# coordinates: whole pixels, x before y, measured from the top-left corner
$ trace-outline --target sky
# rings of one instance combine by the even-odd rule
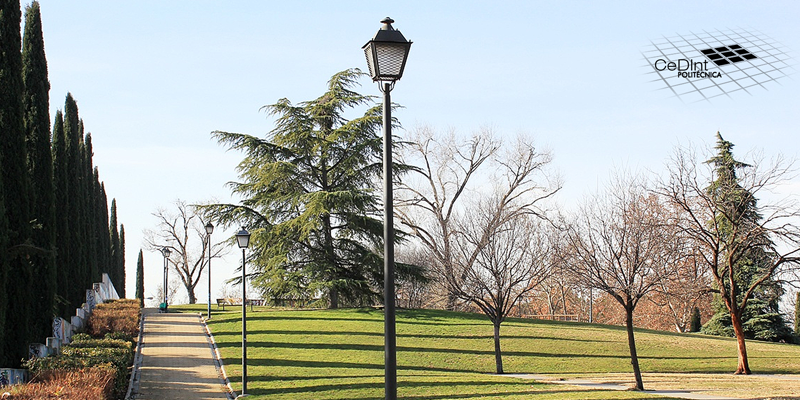
[[[225,183],[237,180],[235,166],[244,156],[218,145],[209,134],[215,129],[264,136],[272,129],[272,120],[259,108],[285,98],[297,103],[319,97],[332,74],[350,68],[367,69],[361,47],[374,36],[385,16],[395,19],[394,27],[413,43],[404,75],[392,91],[392,100],[404,107],[393,114],[407,130],[426,125],[442,132],[453,129],[465,136],[482,127],[491,127],[499,137],[510,139],[522,133],[553,153],[553,167],[561,174],[565,185],[558,198],[568,208],[602,185],[615,169],[660,171],[676,145],[713,146],[716,131],[735,144],[734,154],[744,159],[750,150],[796,158],[800,145],[796,139],[800,112],[795,60],[800,51],[800,3],[789,1],[502,1],[407,1],[403,2],[323,1],[143,1],[129,2],[40,0],[50,83],[51,117],[62,108],[68,91],[75,97],[87,131],[92,133],[95,162],[110,199],[117,199],[119,221],[126,227],[127,292],[133,295],[137,253],[144,248],[143,231],[157,227],[152,213],[180,199],[188,203],[234,201]],[[643,54],[664,37],[742,29],[775,40],[788,57],[787,78],[697,103],[669,94],[654,77],[653,67]],[[223,281],[232,277],[242,254],[235,250],[212,264],[212,298],[218,298]],[[163,259],[160,253],[144,250],[145,292],[153,297],[162,278]],[[214,243],[229,238],[238,227],[219,228],[212,236]],[[360,93],[380,96],[377,86],[364,78]],[[207,296],[205,275],[196,295],[203,302]],[[787,190],[800,186],[799,178]]]

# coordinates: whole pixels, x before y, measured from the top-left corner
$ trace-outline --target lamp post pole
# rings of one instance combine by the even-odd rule
[[[390,93],[394,85],[402,76],[411,43],[405,39],[401,33],[392,27],[393,20],[387,17],[381,21],[383,25],[373,39],[363,46],[372,80],[378,82],[380,90],[384,93],[383,114],[383,169],[384,191],[384,306],[385,322],[384,326],[385,352],[385,400],[397,400],[396,328],[395,297],[395,278],[393,208],[391,113],[391,98]]]
[[[211,234],[213,233],[214,225],[209,221],[205,226],[207,234],[208,258],[208,298],[207,319],[211,319],[211,260],[212,256],[211,243]]]
[[[164,290],[163,297],[163,302],[165,309],[168,305],[168,260],[171,253],[168,247],[163,247],[161,251],[164,258],[164,273],[163,292]]]
[[[246,391],[247,393],[247,339],[246,316],[246,306],[247,302],[246,291],[246,267],[245,249],[249,246],[250,233],[243,227],[236,235],[238,245],[242,250],[242,334],[242,393],[240,397],[247,396]]]
[[[384,95],[383,112],[383,129],[384,133],[383,158],[384,204],[384,307],[385,319],[384,323],[385,337],[385,394],[387,400],[396,400],[397,387],[396,372],[396,323],[394,281],[395,264],[394,259],[393,199],[392,166],[391,110],[391,83],[382,82]]]

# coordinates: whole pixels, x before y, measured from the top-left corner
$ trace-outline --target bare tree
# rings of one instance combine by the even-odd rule
[[[396,211],[400,223],[409,229],[428,251],[432,259],[432,268],[440,282],[454,282],[458,280],[455,272],[458,262],[474,263],[474,256],[463,260],[457,260],[458,255],[454,252],[459,233],[455,225],[459,212],[463,212],[466,206],[462,199],[479,193],[478,188],[495,186],[501,212],[496,218],[513,219],[518,215],[543,213],[538,207],[541,201],[553,195],[561,186],[560,180],[552,178],[546,169],[552,159],[549,153],[538,151],[527,139],[521,138],[506,152],[500,152],[501,141],[494,139],[490,129],[484,129],[467,139],[456,136],[453,132],[446,136],[438,136],[431,128],[420,128],[414,131],[402,159],[403,163],[416,166],[413,174],[398,186],[398,195]],[[457,306],[457,288],[449,284],[445,286],[446,292],[445,308],[452,310]],[[497,176],[480,173],[485,164],[487,172],[492,170],[499,171]],[[502,225],[506,220],[494,220],[492,224]],[[476,247],[475,254],[481,250]]]
[[[702,300],[709,301],[711,294],[710,286],[711,278],[707,265],[701,261],[696,254],[689,253],[677,260],[675,264],[666,271],[666,275],[659,282],[654,290],[659,296],[652,296],[648,298],[663,310],[667,310],[672,320],[672,324],[677,332],[686,332],[689,328],[692,311]]]
[[[206,267],[209,242],[206,239],[205,223],[193,207],[180,200],[175,200],[173,211],[161,208],[152,214],[158,221],[156,230],[144,230],[146,248],[153,251],[160,251],[164,246],[172,249],[168,262],[178,274],[187,293],[189,304],[195,304],[197,300],[195,290]],[[223,242],[212,246],[212,258],[218,258],[223,254],[226,248]]]
[[[522,298],[543,280],[549,268],[547,264],[551,259],[547,254],[550,247],[547,243],[547,236],[543,231],[541,219],[528,214],[519,214],[512,218],[505,218],[509,210],[502,210],[502,203],[493,199],[472,210],[469,218],[464,218],[459,225],[460,236],[456,248],[460,262],[455,265],[455,272],[449,281],[451,290],[457,297],[478,307],[492,322],[494,329],[494,338],[496,370],[499,375],[503,373],[503,367],[500,340],[500,326]]]
[[[401,157],[401,162],[416,166],[414,170],[416,174],[409,176],[397,186],[398,198],[395,203],[399,222],[410,229],[412,234],[416,236],[430,253],[433,263],[432,267],[443,277],[452,277],[455,263],[454,245],[456,238],[454,220],[460,206],[462,197],[481,166],[497,152],[501,143],[494,139],[490,130],[484,129],[465,140],[451,132],[446,136],[437,135],[432,128],[422,127],[414,130]],[[445,308],[452,311],[456,308],[456,294],[444,285],[446,291]]]
[[[738,364],[735,374],[750,374],[742,318],[749,299],[762,284],[789,267],[797,265],[800,248],[800,227],[795,223],[800,215],[800,204],[794,199],[775,200],[756,206],[756,196],[763,195],[774,198],[771,192],[792,177],[792,164],[779,157],[768,163],[758,156],[748,164],[735,161],[730,153],[731,143],[724,141],[718,133],[718,148],[721,152],[707,162],[699,163],[691,149],[678,149],[669,165],[669,177],[657,190],[684,213],[676,222],[684,234],[693,238],[699,258],[710,270],[718,292],[730,314],[738,349]],[[760,262],[744,262],[753,256],[754,252],[761,252]],[[740,278],[744,272],[752,276],[743,285]]]
[[[643,390],[643,384],[637,356],[633,322],[634,311],[642,298],[656,287],[667,268],[673,261],[675,253],[670,247],[674,242],[670,235],[670,229],[664,225],[665,213],[656,196],[648,194],[641,182],[635,178],[616,177],[606,190],[593,196],[580,208],[575,221],[570,227],[567,235],[572,257],[570,264],[576,274],[583,277],[587,285],[606,293],[624,308],[629,349],[637,390]]]

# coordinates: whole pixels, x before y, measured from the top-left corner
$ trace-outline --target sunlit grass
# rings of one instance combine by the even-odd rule
[[[248,312],[248,393],[272,399],[383,399],[383,315],[380,310],[366,309],[327,310],[281,310],[256,307],[255,312]],[[594,391],[491,375],[495,371],[491,323],[482,315],[426,310],[399,310],[397,316],[398,397],[406,399],[474,399],[483,398],[522,399],[535,394],[539,398],[652,398],[645,393]],[[501,327],[505,372],[545,374],[631,373],[625,330],[620,327],[574,323],[512,319]],[[721,338],[651,331],[636,331],[642,371],[675,373],[706,372],[730,373],[736,366],[736,341]],[[236,391],[241,390],[241,312],[237,309],[216,313],[209,323]],[[761,373],[800,373],[800,346],[748,342],[752,370]],[[181,307],[186,311],[203,311],[205,306]]]

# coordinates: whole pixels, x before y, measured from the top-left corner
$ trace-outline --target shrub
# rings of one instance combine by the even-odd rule
[[[56,370],[41,372],[35,375],[30,383],[22,385],[16,385],[7,389],[10,394],[10,399],[29,400],[53,398],[65,400],[107,400],[112,399],[113,382],[116,371],[111,366],[98,366],[94,367],[76,370]]]
[[[99,304],[93,311],[88,321],[87,331],[92,336],[98,338],[110,333],[118,333],[131,338],[137,336],[139,327],[139,317],[140,311],[138,301],[125,299]]]

